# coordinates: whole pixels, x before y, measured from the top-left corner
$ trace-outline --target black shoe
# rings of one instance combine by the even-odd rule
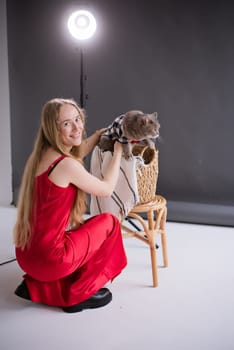
[[[106,288],[102,288],[97,292],[93,295],[93,296],[86,300],[78,304],[71,306],[62,308],[64,312],[71,313],[79,312],[85,309],[89,309],[98,308],[107,305],[112,299],[112,293]]]
[[[23,280],[23,281],[16,289],[14,293],[18,296],[25,299],[30,300],[31,300],[30,296],[25,280]]]

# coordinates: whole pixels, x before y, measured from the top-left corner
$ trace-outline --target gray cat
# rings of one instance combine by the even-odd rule
[[[143,142],[148,145],[152,148],[155,148],[155,145],[152,139],[156,139],[159,135],[159,131],[160,125],[158,119],[158,113],[147,114],[137,110],[132,110],[124,114],[117,117],[114,121],[101,136],[98,145],[102,151],[113,151],[113,146],[115,141],[117,140],[123,144],[123,154],[126,160],[132,157],[132,144],[140,142]]]

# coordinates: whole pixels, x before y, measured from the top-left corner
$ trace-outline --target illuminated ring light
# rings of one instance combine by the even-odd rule
[[[80,10],[71,14],[68,20],[67,26],[70,33],[73,37],[79,40],[84,40],[88,39],[93,36],[96,30],[96,21],[94,17],[89,11],[84,10]]]

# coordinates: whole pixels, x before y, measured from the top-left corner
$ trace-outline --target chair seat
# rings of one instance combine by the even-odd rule
[[[166,200],[163,196],[159,195],[155,195],[154,199],[149,202],[145,203],[139,203],[129,212],[128,217],[135,219],[137,223],[132,226],[136,229],[132,229],[122,223],[121,225],[124,238],[129,237],[134,237],[141,240],[149,246],[150,250],[152,271],[153,283],[153,287],[157,287],[158,285],[157,258],[157,254],[155,246],[157,242],[155,242],[157,234],[160,234],[161,238],[162,249],[163,263],[164,267],[168,267],[168,260],[166,238],[166,232],[165,227],[167,212],[167,204]],[[144,220],[140,214],[146,214],[148,220]],[[138,229],[138,222],[141,225]]]

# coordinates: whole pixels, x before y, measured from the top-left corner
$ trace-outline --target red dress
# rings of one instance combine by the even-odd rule
[[[53,167],[65,156],[61,156],[51,165],[47,171],[35,178],[35,199],[34,203],[35,213],[32,222],[32,237],[30,247],[23,250],[16,248],[16,257],[21,268],[26,272],[24,276],[32,301],[60,307],[72,306],[87,299],[120,273],[127,263],[126,255],[124,250],[119,220],[115,216],[109,213],[104,213],[89,219],[77,229],[68,231],[69,217],[78,189],[72,184],[65,188],[56,185],[49,179],[49,174]]]

